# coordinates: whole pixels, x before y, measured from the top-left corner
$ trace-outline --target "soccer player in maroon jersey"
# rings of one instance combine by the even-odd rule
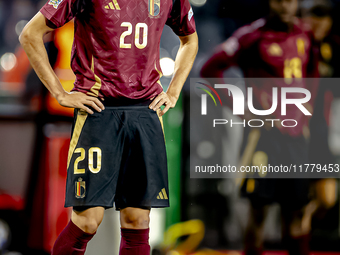
[[[73,127],[68,159],[68,170],[65,206],[73,206],[71,220],[55,242],[52,254],[84,254],[88,242],[93,236],[102,220],[106,208],[116,207],[120,211],[121,231],[120,255],[145,254],[150,254],[149,237],[149,214],[152,207],[169,207],[166,156],[161,116],[175,105],[183,85],[191,69],[198,47],[198,42],[192,10],[187,0],[49,0],[25,27],[19,39],[41,81],[62,106],[75,108],[75,119]],[[74,18],[75,32],[72,53],[71,65],[76,77],[73,92],[66,93],[49,63],[43,43],[43,35],[63,25]],[[169,25],[180,39],[180,45],[175,62],[175,71],[168,89],[165,93],[159,80],[162,74],[159,62],[159,47],[161,35],[165,24]],[[159,109],[164,104],[164,110]]]
[[[295,78],[318,77],[316,52],[313,43],[312,33],[306,30],[304,26],[296,16],[298,5],[298,0],[269,0],[270,16],[258,20],[237,30],[228,40],[219,46],[211,58],[206,62],[201,71],[202,77],[223,79],[223,71],[233,65],[240,66],[246,78],[262,77],[269,78],[283,78],[274,80],[264,80],[262,85],[252,84],[250,79],[247,84],[253,87],[254,104],[266,110],[271,106],[272,87],[302,87],[313,90],[317,87],[313,84],[308,84],[303,81],[297,84]],[[309,179],[257,179],[247,179],[242,188],[251,201],[251,208],[245,241],[245,254],[262,254],[264,221],[268,205],[274,202],[280,203],[282,215],[282,227],[283,239],[290,254],[308,254],[309,249],[308,236],[310,229],[311,212],[315,209],[309,202],[308,192],[309,188]],[[308,117],[301,113],[295,106],[287,110],[287,119],[295,119],[299,124],[295,127],[286,129],[278,125],[268,131],[263,128],[251,160],[265,160],[264,164],[277,165],[284,164],[303,164],[308,163],[308,147],[304,136],[308,125]],[[273,112],[273,119],[281,119],[280,110]]]

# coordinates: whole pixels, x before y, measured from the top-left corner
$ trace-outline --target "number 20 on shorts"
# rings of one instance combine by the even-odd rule
[[[91,147],[88,151],[88,166],[90,171],[95,174],[98,173],[101,169],[102,150],[98,147]],[[73,152],[76,153],[80,153],[80,156],[77,157],[74,163],[74,174],[85,174],[85,169],[79,169],[78,166],[79,162],[83,161],[85,158],[85,154],[86,152],[84,148],[78,148]],[[95,169],[94,165],[94,156],[96,153],[97,161],[97,165]]]

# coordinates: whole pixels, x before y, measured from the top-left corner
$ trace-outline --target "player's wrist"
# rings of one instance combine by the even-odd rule
[[[168,93],[167,91],[167,94],[169,98],[173,105],[172,107],[174,107],[176,104],[178,100],[179,96],[179,94],[175,93],[177,94]]]
[[[59,103],[69,94],[65,91],[61,91],[53,94],[51,95],[56,98],[56,99]]]

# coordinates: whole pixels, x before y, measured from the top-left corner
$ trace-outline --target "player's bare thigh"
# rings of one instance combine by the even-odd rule
[[[88,233],[92,234],[97,231],[98,228],[103,219],[105,210],[104,207],[94,207],[84,210],[80,211],[74,210],[72,212],[71,218],[72,222],[85,232]]]
[[[145,229],[149,228],[150,216],[150,209],[146,209],[130,207],[126,207],[126,208],[120,210],[120,220],[121,226],[122,228],[135,229]]]

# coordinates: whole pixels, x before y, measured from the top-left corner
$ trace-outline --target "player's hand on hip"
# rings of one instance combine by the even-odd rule
[[[165,106],[163,110],[162,111],[161,110],[159,115],[161,116],[165,114],[169,109],[175,107],[177,100],[175,97],[168,94],[164,92],[162,92],[155,98],[154,98],[152,102],[149,106],[149,108],[154,110],[155,111],[161,107],[163,105]]]
[[[66,92],[62,94],[57,96],[56,98],[60,105],[65,106],[63,107],[77,108],[85,110],[87,113],[91,114],[95,113],[87,106],[93,107],[92,108],[97,111],[100,112],[105,109],[104,105],[102,103],[98,98],[91,96],[89,96],[81,92]]]

